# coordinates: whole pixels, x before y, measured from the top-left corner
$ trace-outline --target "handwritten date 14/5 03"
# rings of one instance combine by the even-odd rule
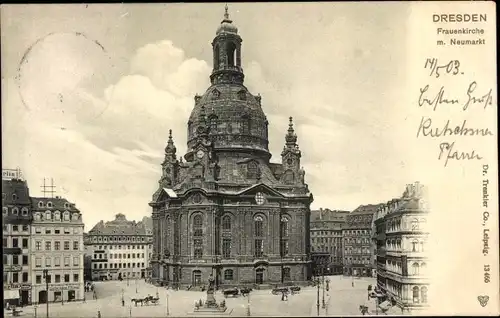
[[[455,75],[464,73],[460,71],[460,62],[457,60],[453,60],[443,65],[438,65],[438,59],[434,58],[427,58],[427,59],[424,66],[425,69],[429,68],[430,72],[429,76],[434,76],[437,78],[439,78],[441,74],[440,71],[444,69],[445,73],[448,74]]]
[[[490,266],[488,265],[484,265],[484,283],[489,283],[490,281],[490,275],[489,270],[490,272]]]

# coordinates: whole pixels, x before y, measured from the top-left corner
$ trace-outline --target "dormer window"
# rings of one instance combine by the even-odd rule
[[[73,213],[72,218],[73,221],[77,221],[78,219],[78,213]]]
[[[244,90],[240,90],[238,93],[238,99],[242,100],[246,100],[247,99],[247,95],[245,91]]]
[[[63,215],[64,221],[69,221],[70,219],[70,215],[68,211],[65,211]]]
[[[59,210],[58,212],[57,210],[54,214],[54,218],[56,221],[60,221],[61,217]]]
[[[3,215],[8,215],[8,208],[7,207],[3,207]]]
[[[258,170],[258,166],[256,162],[253,161],[247,164],[247,178],[250,179],[255,179],[257,178]]]
[[[13,194],[12,196],[12,200],[15,201],[17,201],[17,197],[18,199],[17,194]]]
[[[43,208],[44,206],[44,205],[43,201],[39,201],[38,204],[38,206],[39,208]]]
[[[209,117],[210,127],[210,133],[217,133],[217,121],[218,119],[216,115],[212,115]]]
[[[41,213],[35,213],[34,217],[36,218],[34,219],[38,221],[41,220]]]
[[[22,214],[23,216],[27,216],[29,212],[28,209],[29,208],[23,207],[22,210]]]
[[[50,211],[46,211],[45,214],[45,219],[47,220],[51,220],[51,212]]]
[[[244,134],[250,134],[250,116],[246,114],[242,116],[242,121],[241,123],[242,131],[240,131]]]
[[[64,202],[64,207],[65,209],[69,209],[70,207],[70,205],[67,201],[65,204]]]
[[[211,96],[212,100],[218,99],[220,96],[220,92],[216,89],[212,91]]]
[[[47,202],[47,208],[52,208],[53,206],[52,202],[48,201],[50,202]]]

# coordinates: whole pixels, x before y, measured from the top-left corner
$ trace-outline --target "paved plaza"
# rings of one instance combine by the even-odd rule
[[[98,299],[92,301],[92,293],[87,293],[87,302],[59,303],[49,305],[49,317],[98,317],[99,310],[102,318],[111,317],[166,317],[168,308],[168,314],[173,317],[196,316],[192,314],[195,300],[206,299],[206,293],[195,291],[173,291],[147,284],[142,280],[136,281],[130,280],[128,286],[126,281],[96,282],[95,287]],[[250,312],[252,316],[317,316],[317,287],[305,287],[299,294],[290,296],[287,301],[281,301],[281,295],[272,295],[270,290],[255,290],[247,297],[226,298],[226,305],[231,312],[230,316],[246,316],[248,303],[250,303]],[[330,278],[330,290],[325,293],[325,308],[322,308],[323,291],[320,287],[320,305],[319,316],[359,315],[359,305],[365,305],[369,307],[369,314],[375,314],[375,301],[367,299],[367,286],[375,283],[375,279],[369,278],[353,279],[349,277],[335,276]],[[160,298],[160,305],[134,306],[131,301],[132,298],[143,298],[149,295],[156,296],[157,291]],[[33,305],[23,308],[22,317],[35,317],[35,309]],[[36,316],[42,318],[46,317],[46,308],[44,304],[36,308]],[[217,292],[215,296],[218,303],[224,299],[222,292]],[[121,303],[122,293],[125,300],[125,307]],[[11,313],[5,312],[6,316],[11,316]],[[221,316],[205,314],[202,316]]]

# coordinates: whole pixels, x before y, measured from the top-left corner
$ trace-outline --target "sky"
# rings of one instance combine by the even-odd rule
[[[112,220],[117,213],[124,213],[130,219],[139,220],[152,213],[148,203],[157,187],[169,129],[173,129],[173,137],[180,157],[186,150],[187,121],[194,104],[194,94],[203,94],[208,87],[212,63],[211,43],[224,12],[224,4],[162,4],[8,5],[1,8],[2,106],[2,168],[21,168],[33,196],[40,196],[43,178],[53,178],[57,194],[66,197],[82,211],[87,231],[101,220]],[[402,194],[405,185],[418,180],[418,175],[410,168],[402,144],[394,140],[394,133],[404,120],[396,113],[407,83],[404,69],[407,62],[405,31],[408,7],[405,3],[393,3],[390,10],[376,3],[238,3],[229,5],[229,14],[243,39],[242,58],[246,85],[253,94],[261,93],[263,108],[269,120],[270,149],[273,154],[272,162],[279,162],[289,116],[293,116],[307,181],[314,198],[312,209],[325,208],[351,211],[360,205],[385,202]]]

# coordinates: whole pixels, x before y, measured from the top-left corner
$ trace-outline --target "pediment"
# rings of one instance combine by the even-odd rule
[[[153,196],[153,202],[161,202],[168,199],[173,198],[177,198],[177,195],[173,189],[165,188],[161,188],[157,190]]]
[[[190,192],[187,196],[184,202],[190,204],[203,204],[207,202],[207,198],[205,194],[201,191],[190,191]]]
[[[269,197],[284,198],[284,195],[272,188],[263,183],[261,183],[253,186],[240,192],[239,195],[256,195],[259,193],[261,193]]]

